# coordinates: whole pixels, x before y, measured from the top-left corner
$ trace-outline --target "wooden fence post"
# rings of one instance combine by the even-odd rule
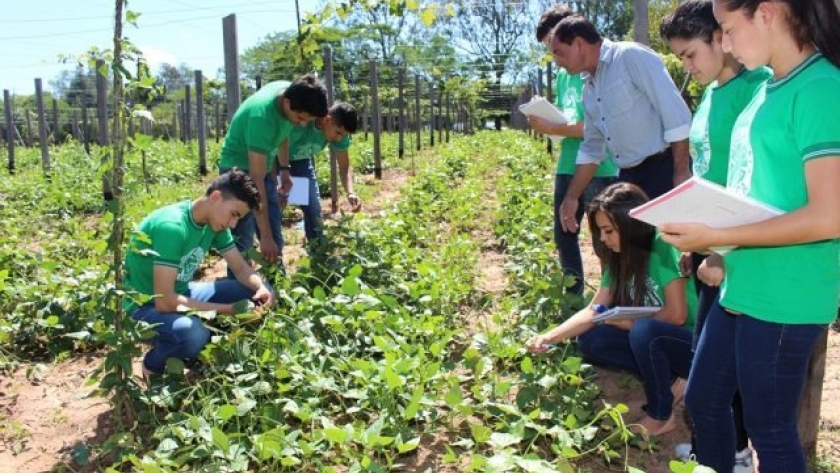
[[[336,155],[331,144],[328,145],[329,150],[328,152],[330,168],[330,185],[331,209],[333,213],[337,212],[339,207],[338,186],[338,167]],[[325,47],[324,53],[325,85],[327,89],[328,101],[328,106],[332,106],[334,102],[334,77],[332,49],[329,45]]]
[[[382,179],[381,146],[381,113],[378,92],[378,82],[377,65],[376,61],[371,61],[370,66],[373,118],[374,152],[374,171],[376,179]]]
[[[398,131],[399,135],[398,142],[398,155],[401,160],[404,156],[405,144],[405,136],[404,138],[406,124],[404,91],[405,85],[405,68],[401,65],[398,70],[398,98],[399,116]]]
[[[821,403],[826,360],[828,333],[829,327],[816,342],[813,353],[809,361],[804,389],[799,403],[798,424],[798,431],[803,450],[807,458],[811,459],[815,458],[819,431]]]
[[[206,176],[208,173],[206,158],[206,127],[203,94],[203,78],[202,71],[196,70],[194,73],[195,80],[196,100],[196,121],[197,135],[199,147],[199,171],[202,176]]]
[[[241,92],[239,82],[239,66],[237,36],[236,19],[236,15],[232,14],[223,18],[224,60],[225,68],[227,100],[226,120],[229,124],[241,102]]]
[[[416,139],[416,150],[420,151],[422,147],[421,140],[421,130],[422,126],[421,119],[420,96],[420,87],[421,83],[419,75],[415,75],[415,123],[416,127],[415,131]]]
[[[38,114],[39,142],[41,151],[42,167],[43,173],[49,179],[50,168],[51,168],[50,162],[48,136],[42,87],[42,78],[36,78],[35,83],[36,99]]]
[[[8,155],[8,170],[10,174],[15,174],[15,137],[14,139],[15,123],[12,108],[12,99],[9,90],[4,89],[4,111],[6,123],[6,136]]]
[[[96,78],[97,105],[98,115],[99,137],[99,144],[102,148],[106,148],[110,146],[108,113],[106,100],[107,94],[106,72],[104,60],[99,59],[96,63],[96,69],[97,73]],[[109,201],[113,200],[113,191],[111,183],[113,173],[109,171],[103,174],[102,178],[103,194],[104,200]],[[103,162],[108,159],[110,153],[106,153],[103,157]]]
[[[191,88],[189,84],[185,84],[185,99],[183,104],[184,108],[184,122],[184,134],[186,143],[192,141],[192,132],[191,101]]]

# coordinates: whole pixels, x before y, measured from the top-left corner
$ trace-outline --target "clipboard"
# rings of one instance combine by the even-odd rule
[[[568,119],[562,111],[544,97],[536,96],[530,101],[519,106],[519,111],[525,115],[530,117],[532,116],[542,118],[550,123],[560,125],[569,123]],[[565,137],[558,135],[548,135],[555,143],[560,141]]]

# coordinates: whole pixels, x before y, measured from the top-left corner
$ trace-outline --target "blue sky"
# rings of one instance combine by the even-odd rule
[[[129,9],[142,14],[138,22],[139,28],[127,26],[124,32],[134,44],[140,47],[154,68],[162,62],[178,64],[183,62],[195,69],[201,69],[207,77],[215,77],[223,62],[222,17],[236,12],[239,48],[239,54],[272,32],[296,29],[295,0],[129,0]],[[34,93],[34,78],[41,77],[45,90],[50,88],[49,84],[62,70],[75,68],[75,64],[60,64],[59,55],[79,55],[93,46],[112,48],[113,0],[8,0],[4,2],[0,19],[0,89],[8,89],[15,94],[26,95]],[[324,0],[299,0],[302,12],[313,11],[323,4]]]

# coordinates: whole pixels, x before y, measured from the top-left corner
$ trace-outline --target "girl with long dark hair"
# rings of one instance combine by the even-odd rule
[[[675,249],[661,240],[654,227],[630,217],[629,210],[650,200],[639,187],[628,183],[616,183],[608,187],[591,201],[587,210],[587,218],[594,246],[604,269],[604,276],[591,304],[555,328],[530,340],[526,346],[533,353],[544,353],[551,344],[577,337],[579,346],[585,358],[595,363],[629,371],[640,377],[644,386],[647,402],[644,416],[637,422],[647,434],[656,435],[668,433],[677,426],[672,407],[679,400],[671,388],[687,375],[691,361],[692,330],[696,299],[693,286],[689,288],[679,269],[679,257]],[[600,325],[593,324],[593,318],[602,308],[615,306],[660,307],[652,317],[634,320],[620,320]]]
[[[840,120],[840,16],[832,0],[714,0],[714,13],[723,31],[723,48],[751,70],[767,64],[774,74],[739,117],[733,128],[727,188],[785,211],[784,215],[759,223],[715,230],[700,224],[663,224],[663,239],[688,252],[723,246],[738,247],[724,256],[726,275],[722,283],[720,301],[709,310],[690,375],[686,404],[694,424],[698,461],[720,472],[733,471],[734,433],[731,404],[736,389],[742,394],[745,424],[763,473],[805,473],[808,469],[797,433],[797,409],[814,345],[836,316],[840,282]]]

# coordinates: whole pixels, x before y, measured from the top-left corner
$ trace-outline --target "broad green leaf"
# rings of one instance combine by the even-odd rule
[[[397,449],[400,454],[403,454],[415,450],[419,445],[420,441],[420,437],[416,437],[406,442],[397,444]]]
[[[325,437],[332,443],[342,444],[346,442],[348,438],[347,432],[343,429],[335,427],[330,427],[323,429]]]
[[[237,407],[229,404],[225,404],[220,406],[217,410],[216,415],[217,418],[223,421],[225,421],[231,418],[237,414]]]
[[[477,423],[470,423],[470,428],[471,434],[476,443],[483,443],[487,442],[490,438],[493,431],[489,428]]]
[[[211,431],[213,441],[214,445],[226,453],[230,447],[230,442],[228,436],[222,431],[218,427],[213,427]]]
[[[463,394],[460,385],[455,384],[450,387],[450,389],[445,398],[445,401],[448,406],[453,409],[458,407],[462,404],[463,400]]]
[[[520,364],[520,368],[523,373],[528,374],[532,374],[534,373],[534,369],[533,362],[531,358],[526,356],[522,361]]]
[[[495,432],[490,435],[488,443],[492,447],[496,450],[502,450],[510,446],[520,443],[522,440],[522,436],[506,433]]]

